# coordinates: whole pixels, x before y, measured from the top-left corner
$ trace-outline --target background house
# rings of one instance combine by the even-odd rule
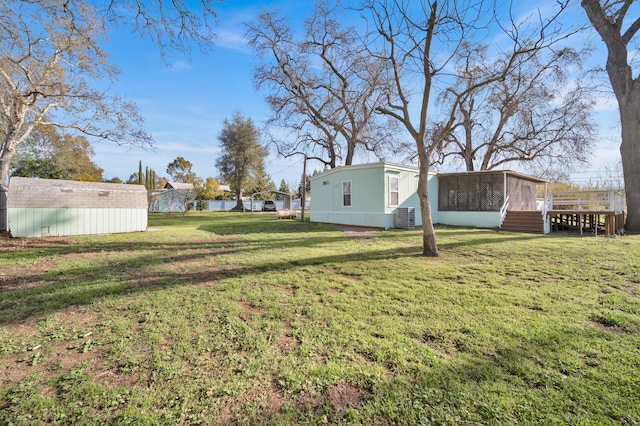
[[[166,182],[164,188],[150,192],[149,197],[149,206],[148,208],[150,212],[183,213],[187,211],[191,206],[195,206],[195,192],[193,183]]]
[[[131,232],[143,231],[147,230],[147,191],[143,185],[134,185],[13,177],[10,181],[7,200],[7,210],[9,229],[13,237],[61,236]]]

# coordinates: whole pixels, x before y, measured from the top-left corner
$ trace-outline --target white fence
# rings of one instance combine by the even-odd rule
[[[228,211],[234,208],[237,203],[235,200],[210,200],[205,202],[204,200],[205,210],[212,211]],[[243,200],[243,205],[246,211],[261,211],[264,203],[264,200],[254,200],[253,207],[250,200]],[[301,208],[301,199],[295,199],[291,201],[291,208],[296,210]],[[277,209],[280,210],[284,208],[284,200],[274,200]],[[310,202],[308,199],[305,204],[305,210],[310,210]]]

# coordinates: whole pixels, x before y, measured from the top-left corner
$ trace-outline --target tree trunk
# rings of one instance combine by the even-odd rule
[[[637,166],[640,164],[640,90],[632,90],[628,97],[626,103],[619,102],[622,132],[622,141],[620,149],[624,177],[627,206],[627,218],[625,230],[636,233],[640,232],[640,167]]]
[[[473,146],[473,121],[471,117],[471,110],[473,106],[473,101],[472,101],[469,109],[465,109],[461,108],[464,119],[463,123],[465,132],[465,147],[463,152],[464,154],[465,165],[467,171],[474,171],[474,165],[473,161],[474,157]]]
[[[236,205],[233,210],[244,210],[244,207],[242,197],[242,190],[237,190],[236,193],[236,201],[237,201]],[[253,209],[253,206],[251,206],[251,209]]]
[[[466,171],[474,171],[473,155],[473,151],[466,150],[464,153],[465,164],[466,166]]]
[[[8,216],[6,204],[7,200],[8,192],[8,184],[10,159],[4,158],[5,156],[3,152],[0,156],[0,232],[8,232]]]
[[[422,219],[423,241],[423,255],[430,257],[438,257],[439,253],[437,245],[436,238],[431,215],[431,210],[429,200],[428,189],[429,164],[427,161],[421,162],[418,181],[418,187],[417,191],[419,199],[420,208]]]
[[[625,229],[632,232],[640,232],[640,169],[638,165],[640,161],[640,81],[637,77],[633,79],[633,71],[628,58],[628,45],[631,40],[638,30],[639,18],[635,18],[630,27],[626,29],[624,35],[621,33],[627,9],[623,6],[617,11],[625,11],[619,16],[609,16],[603,5],[597,0],[582,0],[581,4],[593,26],[600,35],[607,48],[607,57],[606,68],[609,79],[618,103],[622,129],[620,150],[624,176],[627,207],[627,217]],[[623,2],[628,6],[632,2]]]

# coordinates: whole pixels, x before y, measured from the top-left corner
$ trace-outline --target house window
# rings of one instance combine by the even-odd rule
[[[396,176],[389,176],[389,206],[397,206],[399,203],[399,178]]]
[[[351,181],[343,181],[342,184],[342,191],[343,207],[351,207],[352,203],[351,196]]]

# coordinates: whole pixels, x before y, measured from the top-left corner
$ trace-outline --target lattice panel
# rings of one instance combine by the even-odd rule
[[[457,181],[458,185],[458,193],[457,200],[458,204],[457,206],[457,210],[468,210],[469,200],[469,180],[462,177],[458,177]]]
[[[499,211],[502,206],[504,194],[503,175],[500,173],[485,173],[481,174],[475,174],[451,176],[439,177],[439,209],[442,211]]]

